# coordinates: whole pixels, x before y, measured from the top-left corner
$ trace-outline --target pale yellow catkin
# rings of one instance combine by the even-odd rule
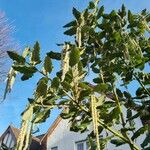
[[[25,137],[25,142],[26,140],[23,150],[27,150],[28,149],[30,145],[29,146],[30,135],[31,137],[32,124],[29,120],[28,123],[27,133]],[[32,117],[31,115],[31,117],[30,120]]]
[[[96,140],[97,150],[100,150],[99,133],[98,128],[98,116],[96,107],[97,107],[96,99],[95,95],[91,95],[91,107],[92,117],[93,123],[94,133],[96,137]]]
[[[61,53],[61,61],[62,75],[61,80],[63,81],[65,78],[65,76],[69,69],[69,53],[70,55],[69,48],[70,48],[69,44],[65,44]]]
[[[25,138],[24,140],[26,134],[28,123],[27,125],[27,121],[23,121],[22,124],[21,129],[18,140],[17,141],[17,145],[16,150],[23,150],[24,142]]]

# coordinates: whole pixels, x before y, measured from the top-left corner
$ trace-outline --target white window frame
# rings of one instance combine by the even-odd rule
[[[88,150],[87,147],[87,140],[81,140],[83,141],[79,141],[75,142],[75,150],[78,150],[77,147],[78,144],[82,144],[83,142],[83,150]]]

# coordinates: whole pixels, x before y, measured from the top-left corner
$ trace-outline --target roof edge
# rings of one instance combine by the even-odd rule
[[[45,139],[45,138],[49,137],[53,132],[58,125],[62,119],[63,118],[59,115],[55,120],[51,126],[41,140],[40,141],[40,145]]]

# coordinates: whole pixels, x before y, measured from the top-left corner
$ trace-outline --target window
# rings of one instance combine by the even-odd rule
[[[51,150],[58,150],[58,147],[52,147]]]
[[[88,150],[88,146],[86,141],[82,141],[80,142],[76,142],[76,150]]]
[[[5,144],[6,145],[8,137],[9,137],[9,133],[7,133],[4,138],[3,140],[3,144]]]
[[[14,140],[12,140],[10,146],[10,148],[13,148],[15,144]]]
[[[13,140],[12,136],[9,131],[4,138],[2,143],[9,148],[12,148],[15,144]]]
[[[7,145],[6,143],[7,147],[10,147],[11,142],[12,138],[12,135],[10,133],[7,140]]]
[[[77,146],[77,150],[84,150],[84,143],[78,143]]]

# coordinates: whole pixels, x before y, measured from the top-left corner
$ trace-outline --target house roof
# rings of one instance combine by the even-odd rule
[[[16,128],[11,125],[10,125],[2,135],[0,138],[0,140],[9,132],[11,132],[15,138],[17,140],[19,136],[20,130],[21,129]],[[32,136],[32,141],[30,146],[30,150],[40,150],[41,145],[40,144],[40,139],[37,137]]]
[[[17,139],[19,132],[18,134],[17,128],[14,127],[10,125],[9,127],[8,125],[8,127],[2,135],[1,134],[0,140],[9,132],[11,132],[12,136],[16,139]],[[18,130],[19,130],[19,129],[18,128]]]
[[[35,137],[38,138],[40,141],[45,135],[46,134],[42,134]]]
[[[16,139],[18,138],[20,131],[19,129],[14,127],[11,125],[9,126],[12,131],[13,132]]]
[[[46,144],[47,139],[53,132],[58,125],[62,119],[60,115],[59,115],[51,126],[48,130],[46,134],[41,138],[40,143]]]

